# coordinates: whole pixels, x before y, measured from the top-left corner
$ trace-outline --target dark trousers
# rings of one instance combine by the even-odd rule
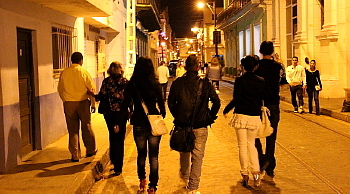
[[[124,144],[126,129],[126,121],[122,123],[123,124],[119,126],[119,132],[117,133],[114,132],[114,127],[116,124],[116,118],[118,118],[121,112],[117,111],[114,111],[104,114],[104,116],[108,129],[109,133],[110,153],[110,158],[111,162],[114,166],[114,172],[122,172],[123,163],[124,155]]]
[[[308,102],[309,112],[312,113],[313,109],[313,99],[315,102],[316,114],[320,114],[319,96],[319,91],[316,91],[315,86],[309,86],[311,87],[307,87],[306,92],[307,90],[308,98]]]
[[[270,136],[266,137],[266,144],[265,155],[263,152],[262,145],[259,138],[256,139],[255,144],[256,147],[258,151],[259,161],[261,170],[265,170],[268,175],[274,175],[274,170],[276,166],[275,149],[276,139],[277,137],[278,125],[280,118],[280,110],[279,105],[266,105],[266,107],[270,110],[270,114],[269,118],[271,125],[274,130],[272,134]]]
[[[303,96],[303,89],[301,85],[296,85],[298,86],[290,86],[291,97],[292,99],[292,104],[294,107],[298,107],[298,103],[297,102],[296,97],[298,97],[299,105],[299,106],[303,106],[304,105]]]
[[[165,102],[166,98],[167,84],[168,83],[162,83],[160,84],[161,86],[163,99]]]
[[[150,183],[149,184],[149,188],[156,188],[158,183],[159,177],[158,167],[159,165],[158,160],[159,150],[159,146],[161,138],[161,136],[153,136],[150,129],[136,126],[134,126],[133,129],[134,141],[135,141],[138,153],[137,158],[137,168],[138,178],[141,180],[146,178],[146,172],[145,168],[146,164],[146,158],[148,153],[149,159],[150,172],[149,179]]]

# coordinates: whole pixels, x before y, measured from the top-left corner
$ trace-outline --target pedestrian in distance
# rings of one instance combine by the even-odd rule
[[[241,64],[244,71],[243,75],[235,79],[233,100],[225,107],[223,114],[225,115],[234,108],[234,113],[229,123],[230,126],[235,128],[236,132],[239,150],[239,159],[241,167],[240,172],[242,176],[242,185],[247,187],[249,179],[249,168],[253,176],[254,186],[259,187],[261,184],[260,169],[257,149],[255,147],[255,139],[257,138],[258,130],[262,126],[260,117],[262,104],[265,96],[266,84],[263,78],[259,77],[252,72],[258,67],[259,57],[255,55],[249,55],[241,59]]]
[[[58,93],[63,102],[64,110],[69,137],[69,150],[71,154],[71,161],[75,162],[79,162],[81,155],[79,136],[79,129],[81,124],[82,138],[83,142],[86,148],[86,157],[94,156],[97,152],[94,133],[91,126],[91,112],[95,112],[95,105],[93,96],[95,89],[95,85],[89,73],[82,67],[83,61],[83,55],[79,52],[72,53],[71,60],[72,64],[61,72],[58,87]],[[90,111],[91,100],[93,101],[92,106]]]
[[[286,79],[290,86],[291,97],[292,99],[292,104],[294,108],[294,112],[297,113],[297,112],[302,113],[304,112],[303,105],[304,107],[303,95],[304,91],[306,88],[306,75],[304,66],[298,65],[298,57],[294,56],[292,59],[292,65],[287,67],[286,70]],[[297,103],[296,97],[298,97],[298,101]]]
[[[197,194],[201,193],[198,191],[205,148],[208,135],[208,131],[207,126],[212,124],[217,117],[217,113],[220,107],[220,100],[214,88],[211,84],[208,78],[200,78],[198,72],[200,68],[198,58],[194,55],[189,55],[185,62],[185,68],[187,72],[184,76],[180,77],[173,82],[169,92],[168,105],[169,109],[174,118],[174,125],[180,127],[193,127],[193,131],[195,135],[195,143],[194,150],[190,152],[180,152],[180,177],[187,182],[186,193]],[[199,84],[202,80],[202,93],[199,89]],[[213,102],[211,108],[209,108],[209,101]],[[198,95],[200,95],[198,101],[196,101]],[[191,126],[191,122],[193,119],[193,126]],[[195,111],[197,113],[193,115]]]
[[[219,81],[221,80],[222,74],[222,69],[220,64],[219,61],[218,57],[213,57],[209,66],[207,70],[207,76],[211,81],[213,86],[218,90],[219,90]]]
[[[157,189],[159,177],[159,165],[158,161],[159,149],[159,145],[161,140],[161,136],[152,136],[150,123],[142,106],[142,101],[145,104],[150,115],[154,115],[161,114],[164,119],[166,115],[165,104],[162,95],[160,84],[156,78],[154,67],[151,59],[147,57],[140,57],[137,61],[135,65],[133,74],[129,81],[124,93],[124,99],[121,111],[126,111],[132,100],[134,107],[134,111],[130,118],[130,125],[133,125],[133,130],[134,140],[136,144],[138,154],[137,157],[137,171],[140,182],[139,191],[143,193],[146,191],[147,180],[146,179],[146,157],[149,156],[149,165],[150,169],[148,189],[147,190],[148,194],[155,194]],[[118,126],[122,125],[124,118],[117,119]],[[120,115],[126,117],[128,115],[122,114]]]
[[[103,80],[99,93],[96,96],[97,101],[100,101],[100,105],[105,102],[107,109],[102,113],[106,122],[108,129],[109,133],[109,137],[110,149],[109,151],[111,163],[113,164],[114,175],[118,176],[122,173],[124,154],[124,144],[126,129],[126,119],[122,121],[118,128],[114,126],[118,125],[116,119],[120,117],[120,114],[128,114],[128,112],[132,112],[132,110],[123,112],[121,112],[121,106],[124,99],[124,93],[128,80],[122,76],[124,72],[121,63],[116,61],[111,63],[107,71],[109,76]]]
[[[320,74],[319,70],[316,69],[316,62],[315,60],[311,60],[310,63],[310,68],[308,69],[306,69],[306,89],[308,96],[308,101],[309,113],[312,113],[313,109],[313,101],[315,101],[315,103],[316,115],[320,115],[319,93],[322,89],[322,83],[320,78]]]
[[[263,150],[261,142],[258,137],[255,141],[255,145],[258,151],[260,168],[261,172],[265,171],[267,175],[263,177],[264,180],[274,184],[274,179],[275,175],[274,171],[276,167],[275,148],[278,129],[278,125],[280,118],[280,98],[279,94],[280,90],[280,85],[284,74],[284,70],[282,64],[276,61],[272,60],[271,56],[274,52],[274,47],[273,42],[269,41],[263,41],[260,46],[259,52],[262,54],[262,58],[259,62],[259,67],[253,72],[258,76],[264,78],[266,84],[267,90],[266,97],[264,101],[264,105],[269,109],[270,113],[269,119],[274,132],[270,136],[266,137],[265,152]]]
[[[160,65],[157,70],[158,72],[159,79],[159,83],[161,84],[162,93],[163,97],[163,100],[166,101],[167,84],[168,82],[169,76],[170,78],[169,70],[165,62],[163,61],[161,61]]]
[[[185,70],[183,62],[181,62],[183,61],[179,62],[179,66],[176,71],[176,77],[179,78],[177,77],[182,77],[186,72],[186,70]]]

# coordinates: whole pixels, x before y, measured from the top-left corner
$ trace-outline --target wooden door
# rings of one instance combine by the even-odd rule
[[[17,28],[17,40],[18,62],[18,72],[19,94],[20,114],[21,134],[22,156],[27,154],[33,150],[34,138],[33,107],[33,73],[32,38],[31,31],[29,30]]]

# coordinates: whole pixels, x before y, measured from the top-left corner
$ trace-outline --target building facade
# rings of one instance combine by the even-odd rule
[[[14,167],[27,155],[33,151],[42,149],[67,133],[66,125],[62,102],[57,92],[57,86],[60,73],[64,68],[70,65],[70,57],[72,52],[79,51],[84,55],[84,62],[83,67],[87,69],[95,81],[98,89],[104,77],[105,70],[112,61],[119,61],[125,65],[126,60],[125,43],[125,25],[126,5],[124,1],[99,0],[100,1],[79,0],[63,1],[63,2],[47,0],[0,0],[0,40],[1,44],[0,53],[0,163],[0,172],[5,172]]]
[[[345,97],[347,101],[350,101],[349,89],[350,87],[350,66],[348,65],[350,61],[350,47],[348,43],[350,40],[347,36],[347,30],[350,24],[347,20],[350,9],[350,2],[343,0],[336,1],[328,0],[224,0],[224,9],[218,16],[218,27],[224,31],[226,46],[226,64],[233,69],[239,69],[239,61],[244,55],[253,54],[259,54],[259,46],[262,41],[267,40],[273,41],[275,45],[275,53],[278,53],[285,67],[291,64],[292,57],[296,55],[299,59],[299,63],[307,68],[308,66],[304,61],[305,57],[316,60],[318,69],[320,70],[323,89],[320,93],[320,97],[331,98],[341,98]]]

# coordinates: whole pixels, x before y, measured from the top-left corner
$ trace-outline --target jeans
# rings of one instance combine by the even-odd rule
[[[299,105],[299,106],[303,106],[304,105],[303,96],[303,89],[301,85],[296,85],[298,86],[290,86],[291,96],[292,100],[292,104],[294,107],[298,107],[298,102],[297,104],[296,96],[298,97]]]
[[[204,128],[193,129],[196,138],[195,141],[195,147],[193,151],[191,152],[180,152],[180,172],[184,178],[189,178],[189,181],[187,185],[187,189],[191,191],[192,190],[197,190],[199,187],[200,178],[201,174],[201,170],[202,166],[206,143],[208,135],[208,130],[206,127]]]
[[[110,158],[111,162],[114,166],[114,172],[122,172],[123,163],[124,155],[124,144],[126,129],[126,121],[119,125],[119,132],[117,133],[114,132],[114,127],[116,124],[116,118],[118,118],[121,112],[117,111],[111,111],[111,112],[104,114],[104,116],[108,129],[109,133],[110,153]]]
[[[319,96],[319,91],[316,91],[315,87],[309,86],[311,87],[307,87],[306,92],[307,90],[308,98],[308,102],[309,112],[312,113],[313,109],[313,99],[315,102],[316,114],[320,114]]]
[[[149,184],[149,188],[153,188],[156,189],[158,183],[159,177],[158,167],[159,163],[158,164],[159,147],[161,136],[152,136],[150,128],[146,128],[137,126],[134,126],[133,129],[134,141],[135,141],[138,153],[137,160],[137,168],[138,178],[141,180],[146,178],[146,169],[145,171],[147,153],[148,153],[150,166]]]
[[[250,167],[253,173],[254,172],[260,171],[258,156],[258,154],[257,150],[254,145],[255,145],[255,138],[256,140],[258,130],[257,129],[237,128],[236,127],[236,132],[239,150],[239,157],[241,168],[240,172],[244,175],[248,175],[249,174],[248,167]]]
[[[160,83],[162,92],[163,100],[166,101],[166,97],[167,85],[167,81],[166,83],[161,83],[161,85]]]
[[[270,114],[269,118],[273,132],[270,136],[266,137],[266,145],[265,154],[263,154],[262,145],[259,138],[256,139],[255,144],[256,147],[258,152],[259,157],[260,169],[261,171],[265,170],[269,176],[274,175],[274,170],[276,166],[275,149],[276,139],[277,137],[278,125],[280,118],[280,110],[279,105],[266,105],[266,107],[270,110]]]

